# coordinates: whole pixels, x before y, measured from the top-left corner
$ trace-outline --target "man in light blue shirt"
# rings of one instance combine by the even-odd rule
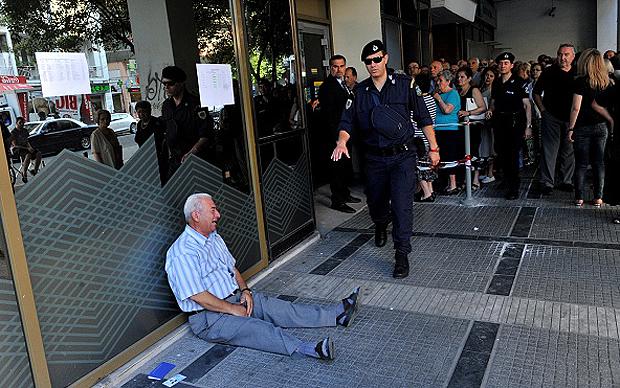
[[[184,206],[184,213],[187,226],[168,251],[165,266],[169,283],[181,310],[190,314],[189,321],[192,331],[199,337],[208,341],[252,348],[282,354],[298,353],[312,357],[330,360],[334,358],[334,343],[329,337],[317,342],[303,342],[281,328],[295,327],[325,327],[338,325],[349,326],[355,317],[360,300],[360,288],[339,303],[325,306],[296,304],[252,292],[235,266],[235,260],[216,230],[220,214],[211,196],[203,193],[189,196]]]

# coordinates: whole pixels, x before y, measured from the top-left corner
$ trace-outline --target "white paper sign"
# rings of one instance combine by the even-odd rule
[[[91,89],[88,66],[85,53],[45,52],[36,52],[35,55],[40,76],[42,92],[44,97],[50,97],[70,95],[91,94]]]
[[[225,105],[235,105],[232,78],[231,66],[227,64],[197,64],[197,71],[200,99],[202,107]]]

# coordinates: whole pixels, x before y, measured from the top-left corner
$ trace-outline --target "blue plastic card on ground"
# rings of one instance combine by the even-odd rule
[[[168,373],[176,366],[174,365],[166,362],[162,362],[154,369],[149,373],[148,378],[154,380],[162,380],[166,375]]]

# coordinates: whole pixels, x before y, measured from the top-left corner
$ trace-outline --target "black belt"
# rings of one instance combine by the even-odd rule
[[[203,310],[197,310],[186,313],[189,315],[187,316],[192,316],[200,313],[206,311],[206,309],[201,309]],[[223,299],[225,300],[234,296],[241,290],[237,289],[227,297]]]
[[[404,152],[410,151],[415,149],[414,143],[414,139],[412,139],[407,142],[403,144],[399,144],[387,147],[377,147],[368,145],[366,148],[366,151],[371,154],[377,156],[383,156],[385,157],[397,155]]]

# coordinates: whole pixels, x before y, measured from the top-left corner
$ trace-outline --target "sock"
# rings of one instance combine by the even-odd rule
[[[338,303],[336,306],[336,324],[341,325],[344,323],[344,320],[347,316],[341,313],[344,313],[344,302],[345,300],[350,303],[354,302],[350,299],[348,298],[342,300],[342,303]],[[337,318],[340,317],[340,319]]]
[[[316,343],[304,342],[302,342],[295,351],[304,355],[315,358],[320,358],[316,351],[315,352]]]

